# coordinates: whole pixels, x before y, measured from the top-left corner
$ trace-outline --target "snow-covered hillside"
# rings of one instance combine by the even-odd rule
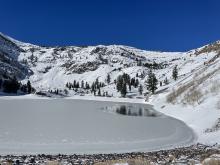
[[[42,47],[17,41],[1,34],[0,37],[0,50],[5,58],[10,58],[9,61],[14,63],[5,62],[5,59],[0,59],[1,63],[10,67],[13,68],[12,72],[16,69],[23,73],[27,77],[24,79],[30,79],[34,87],[38,90],[61,89],[65,89],[66,82],[72,82],[75,80],[81,82],[82,80],[89,83],[90,85],[98,78],[100,82],[104,82],[106,86],[102,89],[108,91],[110,95],[116,95],[115,85],[113,85],[114,80],[122,73],[128,73],[131,77],[136,77],[142,83],[144,83],[150,66],[145,64],[153,64],[155,63],[160,65],[160,69],[155,69],[154,71],[159,81],[163,81],[167,77],[171,83],[167,87],[175,85],[172,79],[172,70],[175,65],[178,65],[179,73],[179,78],[185,78],[189,76],[197,70],[207,67],[204,64],[215,56],[217,52],[202,52],[202,48],[188,52],[157,52],[140,50],[131,47],[114,45],[106,46],[101,45],[97,46],[77,47],[73,46],[63,47]],[[106,82],[107,76],[109,73],[111,80],[110,86]],[[133,88],[132,92],[138,91]],[[25,71],[29,70],[29,74]]]
[[[180,78],[189,76],[194,71],[207,66],[203,64],[213,58],[217,54],[214,52],[199,54],[200,49],[189,52],[157,52],[140,50],[131,47],[114,45],[106,46],[101,45],[97,46],[77,47],[73,46],[63,47],[42,47],[17,41],[1,34],[0,37],[0,51],[6,56],[16,61],[19,65],[31,70],[33,72],[30,76],[26,73],[26,79],[29,78],[34,86],[35,87],[40,90],[44,89],[45,90],[57,88],[64,89],[67,82],[80,81],[84,80],[85,82],[92,83],[98,78],[100,82],[104,82],[107,86],[106,79],[108,74],[110,74],[111,80],[111,84],[120,74],[125,73],[129,74],[132,77],[136,77],[138,72],[138,78],[142,83],[145,81],[149,67],[144,64],[152,64],[156,63],[161,65],[161,68],[154,71],[160,81],[163,81],[166,76],[171,83],[172,68],[176,65],[178,65],[180,76]],[[114,91],[114,85],[109,85],[111,89],[110,93]],[[2,59],[1,62],[5,62]],[[15,66],[12,63],[11,66]],[[106,87],[108,91],[108,86]]]
[[[184,121],[194,129],[199,136],[199,141],[204,142],[220,142],[217,138],[220,134],[219,120],[220,116],[220,57],[219,53],[220,49],[220,41],[186,52],[163,52],[147,51],[125,46],[118,45],[102,46],[104,45],[94,46],[87,46],[45,47],[19,42],[0,33],[0,76],[5,72],[16,76],[25,82],[29,79],[37,91],[45,91],[58,89],[67,91],[66,93],[68,96],[81,95],[83,91],[79,91],[70,90],[66,87],[66,83],[76,81],[81,83],[81,81],[87,82],[90,86],[98,78],[99,82],[103,82],[104,86],[101,88],[101,92],[108,92],[108,96],[120,97],[121,95],[117,91],[114,81],[120,75],[127,73],[131,78],[135,77],[143,85],[145,94],[147,90],[144,83],[147,78],[147,74],[149,70],[153,65],[153,71],[156,75],[157,79],[162,82],[162,86],[159,85],[155,95],[150,95],[148,101],[154,105],[156,109],[162,112]],[[146,99],[146,96],[140,95],[137,88],[132,87],[127,93],[127,97]],[[173,69],[177,64],[179,75],[177,81],[173,81],[172,74]],[[107,75],[110,75],[110,83],[107,83]],[[170,83],[163,83],[166,77]],[[91,92],[85,95],[93,95]]]

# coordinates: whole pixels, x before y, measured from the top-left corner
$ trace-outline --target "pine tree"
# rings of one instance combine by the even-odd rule
[[[109,73],[107,76],[107,83],[109,84],[111,82],[111,78]]]
[[[100,82],[99,85],[99,90],[102,86],[103,88],[103,83]]]
[[[135,81],[134,87],[137,88],[139,84],[139,80],[137,78]]]
[[[69,88],[69,83],[67,81],[66,86],[66,88]]]
[[[93,91],[94,95],[95,97],[96,95],[96,90]]]
[[[140,95],[142,95],[143,91],[143,86],[141,84],[138,89]]]
[[[169,84],[169,80],[168,82],[167,76],[164,81],[164,84],[167,85]]]
[[[130,76],[127,74],[125,72],[122,76],[122,78],[125,82],[126,83],[128,84],[130,81]]]
[[[173,74],[172,75],[174,80],[176,81],[178,77],[178,72],[177,65],[176,65],[173,70]]]
[[[73,84],[73,88],[76,88],[76,80],[74,80]]]
[[[127,92],[127,86],[125,82],[123,82],[121,92],[121,96],[124,97],[126,96]]]
[[[129,81],[128,85],[129,87],[129,91],[131,91],[131,83]]]
[[[117,79],[117,83],[116,84],[117,90],[118,92],[122,90],[123,83],[123,79],[122,76],[119,76]]]
[[[81,88],[84,89],[84,81],[82,79],[81,84]]]
[[[100,79],[96,78],[95,83],[96,88],[100,88],[98,87],[99,85],[99,80]]]
[[[91,91],[94,92],[95,90],[95,83],[93,82],[91,87]]]
[[[131,83],[132,86],[135,86],[135,78],[132,78],[130,83]]]
[[[90,87],[87,81],[85,85],[86,87],[86,89],[90,89]]]
[[[147,89],[154,94],[157,88],[158,81],[155,75],[152,71],[151,69],[148,74],[148,78],[146,82],[145,81]]]
[[[30,81],[28,79],[27,86],[27,92],[29,95],[32,91],[32,87]]]
[[[117,79],[116,86],[118,92],[121,92],[121,94],[124,98],[126,96],[127,92],[127,85],[129,86],[129,90],[131,90],[131,79],[129,75],[125,73],[123,75],[119,75]]]
[[[12,87],[13,93],[17,93],[18,89],[20,88],[20,86],[19,82],[18,82],[16,77],[14,76],[12,80]]]
[[[76,83],[76,88],[79,88],[79,82]]]
[[[137,66],[142,66],[142,62],[140,58],[137,62]]]
[[[98,96],[101,96],[101,92],[100,87],[98,91]]]

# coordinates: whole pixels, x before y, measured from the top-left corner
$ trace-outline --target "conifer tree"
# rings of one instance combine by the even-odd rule
[[[122,90],[123,81],[122,76],[119,76],[117,79],[117,83],[116,84],[117,90],[118,92]]]
[[[31,83],[28,79],[27,86],[27,92],[29,95],[32,91],[32,88]]]
[[[121,92],[121,96],[124,97],[126,96],[127,92],[127,86],[125,82],[123,82]]]
[[[107,76],[107,83],[109,84],[111,82],[111,78],[109,73]]]
[[[143,91],[143,86],[141,84],[138,89],[140,95],[142,95]]]
[[[167,78],[167,76],[164,81],[165,86],[166,85],[170,83],[169,82]]]
[[[137,78],[135,81],[134,87],[137,88],[139,84],[139,80]]]
[[[145,83],[146,83],[146,86],[148,90],[154,94],[157,89],[158,80],[157,79],[155,75],[152,71],[151,69],[148,73],[148,78]]]
[[[92,83],[91,90],[93,93],[95,90],[95,83]]]
[[[129,81],[128,85],[129,87],[129,91],[131,91],[131,83]]]
[[[176,81],[178,77],[178,72],[177,65],[176,65],[173,70],[173,71],[172,75],[174,80]]]
[[[74,80],[73,87],[74,88],[76,88],[76,80]]]
[[[100,87],[98,91],[98,96],[101,96],[101,92]]]
[[[85,89],[84,88],[84,81],[82,79],[81,84],[81,88]]]

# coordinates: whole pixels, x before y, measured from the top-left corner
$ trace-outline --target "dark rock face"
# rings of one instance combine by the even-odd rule
[[[21,79],[27,76],[25,75],[31,74],[31,71],[28,70],[27,67],[18,62],[18,57],[21,52],[24,52],[24,50],[22,49],[13,42],[6,37],[0,34],[0,76],[2,76],[4,74],[10,75],[11,77],[15,76],[20,79]]]
[[[95,61],[93,62],[89,62],[81,64],[77,64],[73,62],[65,63],[67,64],[65,64],[61,66],[66,68],[68,73],[70,74],[73,73],[81,74],[88,71],[93,71],[97,69],[101,63],[99,61]]]
[[[20,52],[24,52],[24,50],[22,49],[9,39],[6,37],[2,35],[1,34],[0,32],[0,48],[1,52],[2,52],[6,54],[11,56],[11,57],[16,59],[17,57],[20,53]]]

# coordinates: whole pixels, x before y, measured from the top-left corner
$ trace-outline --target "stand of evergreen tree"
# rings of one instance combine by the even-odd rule
[[[23,84],[17,80],[18,79],[14,76],[13,78],[10,78],[8,75],[7,79],[5,79],[1,78],[0,81],[0,88],[3,92],[8,93],[15,93],[15,94],[19,91],[25,93],[25,94],[29,94],[35,92],[35,89],[31,86],[31,82],[29,81],[28,80],[27,84]]]
[[[3,83],[3,87],[2,85],[3,89],[3,92],[8,93],[17,93],[18,89],[19,91],[20,86],[19,82],[18,82],[16,77],[11,78],[13,79],[4,80]]]
[[[122,75],[120,75],[116,78],[118,79],[113,82],[115,82],[117,91],[121,93],[122,97],[125,97],[127,93],[127,85],[130,92],[133,85],[134,88],[137,88],[139,85],[139,80],[135,78],[129,78],[131,77],[127,74],[125,73]]]
[[[84,81],[83,79],[80,84],[78,81],[74,80],[73,83],[67,82],[66,85],[66,89],[67,87],[70,91],[71,89],[76,91],[76,93],[79,89],[83,89],[86,90],[86,93],[89,93],[89,91],[95,95],[96,95],[96,92],[98,92],[98,95],[101,96],[101,92],[100,88],[104,87],[105,85],[105,83],[101,82],[99,82],[98,78],[92,83],[91,88],[89,84],[89,83]]]
[[[75,80],[74,79],[73,83],[67,82],[66,84],[66,88],[70,89],[68,90],[74,89],[72,90],[80,88],[84,89],[88,89],[86,90],[90,89],[90,85],[89,85],[87,81],[86,83],[83,79],[81,82],[81,85],[79,85],[80,83]]]

